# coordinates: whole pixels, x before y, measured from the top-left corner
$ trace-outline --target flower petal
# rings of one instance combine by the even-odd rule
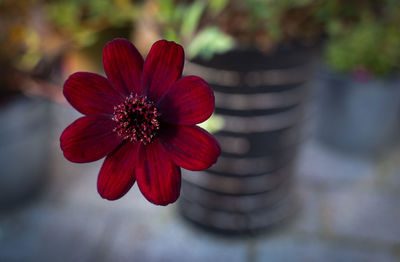
[[[71,75],[65,82],[63,91],[64,95],[70,104],[81,113],[86,114],[100,114],[104,113],[111,114],[113,113],[113,107],[123,101],[119,93],[114,90],[108,80],[102,76],[97,74],[86,72],[78,72]]]
[[[166,205],[175,202],[180,195],[181,177],[180,168],[171,161],[158,140],[154,140],[149,144],[145,145],[141,144],[139,150],[137,164],[135,172],[136,172],[136,177],[139,188],[144,196],[151,202],[158,205]]]
[[[188,76],[180,79],[169,89],[168,89],[163,97],[159,102],[158,108],[162,114],[163,121],[183,125],[191,125],[201,123],[210,117],[215,107],[215,101],[213,92],[207,83],[201,78],[194,76]]]
[[[213,136],[201,128],[196,126],[174,126],[164,126],[163,131],[160,135],[160,140],[168,155],[177,165],[189,170],[197,171],[206,169],[216,162],[221,152],[220,146]]]
[[[143,75],[143,90],[147,91],[147,95],[153,102],[157,102],[167,89],[171,87],[177,79],[181,78],[184,62],[184,51],[182,47],[176,43],[164,40],[160,40],[153,44],[144,64]]]
[[[103,64],[106,75],[113,86],[118,92],[125,96],[131,93],[137,94],[141,94],[141,77],[143,65],[143,59],[142,57],[134,45],[129,41],[125,39],[115,39],[106,44],[103,51]]]
[[[122,142],[122,138],[112,131],[115,126],[115,122],[107,115],[89,115],[80,118],[75,121],[64,130],[60,138],[60,144],[65,157],[70,161],[80,163],[89,162],[99,160],[111,152]]]
[[[110,200],[115,200],[120,198],[126,194],[133,185],[135,181],[135,171],[134,173],[136,162],[135,164],[138,148],[139,143],[126,142],[119,147],[110,154],[105,160],[103,164],[98,177],[97,186],[99,194],[104,198]]]

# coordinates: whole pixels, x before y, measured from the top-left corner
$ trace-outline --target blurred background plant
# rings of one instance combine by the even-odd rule
[[[296,42],[304,44],[312,44],[319,40],[322,33],[321,23],[314,14],[318,5],[318,1],[312,0],[287,0],[283,1],[269,0],[228,1],[224,0],[193,1],[159,0],[150,0],[145,3],[144,16],[151,16],[156,20],[145,24],[146,28],[149,29],[149,23],[153,23],[152,28],[156,31],[155,35],[179,42],[186,46],[189,58],[199,56],[209,59],[213,54],[226,52],[235,46],[240,48],[252,46],[267,52],[272,50],[282,42]]]
[[[93,44],[98,38],[98,32],[111,27],[120,27],[125,25],[130,21],[136,18],[138,10],[133,3],[133,1],[127,0],[98,1],[94,0],[85,1],[73,0],[67,0],[51,1],[45,1],[44,8],[44,12],[52,25],[63,37],[69,39],[78,45],[84,47]]]
[[[242,48],[248,46],[254,46],[263,51],[270,52],[280,45],[288,43],[294,43],[306,45],[313,45],[325,39],[324,60],[334,71],[362,73],[380,76],[389,74],[399,68],[400,58],[400,35],[397,30],[400,18],[400,5],[398,1],[392,0],[375,1],[311,0],[252,0],[242,1],[212,0],[204,1],[148,0],[144,5],[143,14],[154,19],[150,28],[156,31],[154,35],[181,43],[186,46],[188,58],[199,56],[209,59],[213,54],[226,52],[234,47]]]
[[[182,44],[187,48],[185,49],[187,57],[192,57],[200,55],[209,59],[213,54],[224,52],[232,48],[234,43],[233,39],[211,21],[224,10],[229,1],[225,0],[195,1],[157,0],[149,0],[144,2],[142,15],[138,22],[139,26],[136,39],[144,43],[139,45],[141,49],[145,49],[149,42],[153,42],[157,39],[162,37]],[[206,23],[205,18],[212,19]],[[149,36],[143,40],[143,35]]]
[[[381,76],[387,75],[399,68],[400,58],[400,35],[398,31],[400,12],[399,2],[394,0],[373,1],[313,0],[249,0],[245,1],[211,0],[202,1],[184,0],[154,0],[142,1],[120,0],[107,1],[49,0],[23,0],[19,1],[1,0],[0,5],[2,19],[0,27],[1,32],[0,61],[3,68],[8,65],[25,72],[33,72],[37,75],[48,75],[49,68],[68,52],[70,59],[66,61],[67,66],[75,67],[79,63],[84,65],[94,58],[96,64],[102,61],[93,57],[82,62],[83,57],[99,52],[107,40],[117,36],[128,37],[135,33],[137,42],[146,41],[146,35],[153,34],[153,37],[141,46],[146,46],[157,38],[163,37],[185,45],[188,58],[199,56],[209,59],[213,54],[225,52],[235,47],[240,48],[252,46],[266,52],[272,52],[277,46],[287,43],[298,43],[310,45],[320,42],[323,37],[326,41],[324,57],[329,67],[340,72],[358,72]],[[137,25],[142,25],[143,29],[133,30]],[[76,56],[76,50],[85,50]],[[2,77],[3,82],[8,77]]]
[[[34,37],[32,37],[32,31],[23,25],[27,24],[28,18],[33,1],[29,0],[15,1],[5,1],[0,2],[0,17],[2,18],[0,21],[0,91],[2,98],[16,92],[16,86],[12,82],[13,75],[12,64],[14,64],[21,53],[29,53],[32,48],[37,45]]]
[[[359,1],[329,0],[324,3],[318,11],[317,15],[325,25],[327,37],[325,52],[325,59],[329,67],[336,71],[348,73],[363,74],[374,76],[386,76],[398,70],[400,65],[400,36],[399,32],[400,16],[400,2],[395,0],[369,1]]]
[[[45,16],[48,24],[51,25],[51,30],[54,31],[58,38],[62,40],[63,45],[60,49],[67,54],[67,58],[65,62],[65,75],[72,73],[79,64],[80,70],[88,70],[101,71],[101,56],[98,55],[101,51],[105,43],[116,37],[122,37],[129,38],[131,32],[133,28],[133,21],[136,20],[139,13],[139,1],[123,0],[101,1],[92,0],[88,1],[70,0],[64,0],[56,1],[46,0],[43,5],[42,11]]]
[[[45,80],[50,80],[59,84],[63,76],[73,71],[76,64],[81,64],[85,69],[85,64],[89,63],[92,58],[85,60],[85,56],[102,49],[104,43],[117,36],[128,37],[133,23],[138,13],[137,2],[128,0],[98,1],[92,0],[88,1],[66,0],[55,1],[49,0],[23,0],[19,1],[3,0],[0,4],[0,13],[2,18],[0,22],[0,46],[1,86],[2,90],[16,90],[22,86],[15,84],[14,74],[29,76]],[[80,50],[88,51],[75,56],[75,52]],[[101,57],[94,61],[101,64]],[[61,69],[68,71],[62,75]]]

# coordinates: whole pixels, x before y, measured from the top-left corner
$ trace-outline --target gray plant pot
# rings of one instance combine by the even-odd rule
[[[346,75],[339,75],[325,69],[319,75],[316,88],[317,92],[317,115],[316,136],[322,141],[327,144],[349,152],[363,154],[377,153],[381,151],[394,140],[395,136],[399,133],[400,113],[400,77],[390,77],[382,79],[378,79],[367,82],[358,82]]]
[[[211,61],[190,61],[185,66],[186,74],[198,75],[206,79],[215,92],[216,105],[215,115],[223,119],[223,126],[214,134],[221,146],[221,155],[216,164],[199,174],[193,174],[187,171],[183,172],[182,192],[180,200],[180,209],[183,216],[195,224],[212,231],[233,234],[250,234],[274,227],[292,216],[297,208],[297,196],[293,189],[296,157],[296,153],[302,137],[301,130],[305,118],[304,109],[308,95],[308,83],[313,72],[312,61],[314,48],[293,48],[288,50],[283,50],[272,55],[266,55],[255,50],[233,50],[225,54],[215,55]]]
[[[45,181],[48,163],[49,125],[49,102],[39,98],[20,95],[13,98],[6,103],[0,106],[0,207],[2,209],[12,207],[20,203],[31,196],[41,188]]]

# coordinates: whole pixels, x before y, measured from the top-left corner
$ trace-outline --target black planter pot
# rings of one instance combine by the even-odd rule
[[[294,47],[287,49],[282,49],[273,55],[268,56],[255,50],[236,50],[220,55],[215,55],[211,61],[194,60],[185,64],[185,74],[197,75],[205,79],[215,91],[216,105],[215,114],[223,118],[223,128],[214,134],[221,146],[222,152],[217,163],[201,174],[190,174],[187,170],[183,175],[182,195],[180,202],[180,210],[185,218],[203,227],[225,233],[252,233],[273,226],[293,214],[296,209],[295,196],[293,189],[293,176],[297,149],[301,139],[301,127],[304,120],[304,109],[308,94],[308,83],[312,75],[313,68],[314,48]]]
[[[394,76],[381,79],[376,79],[366,82],[357,82],[349,76],[335,73],[325,68],[319,72],[317,82],[317,117],[316,134],[319,139],[326,144],[340,150],[355,154],[373,154],[380,153],[398,137],[400,121],[400,76]]]
[[[2,209],[14,207],[30,197],[34,193],[39,191],[45,183],[49,158],[48,152],[49,138],[49,125],[50,121],[49,102],[41,98],[18,95],[8,101],[0,106],[0,209]]]

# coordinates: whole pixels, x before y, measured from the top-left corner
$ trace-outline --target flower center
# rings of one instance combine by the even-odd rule
[[[156,134],[159,127],[159,118],[160,114],[152,102],[147,100],[147,97],[141,97],[132,94],[127,97],[123,103],[114,107],[113,119],[117,124],[113,131],[116,132],[125,139],[129,140],[132,142],[140,141],[145,144],[150,143],[152,139]]]

